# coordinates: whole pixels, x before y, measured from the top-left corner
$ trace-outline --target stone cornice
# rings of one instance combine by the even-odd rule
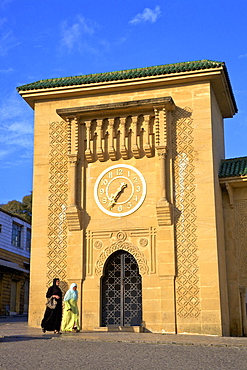
[[[232,187],[242,187],[247,186],[247,176],[243,177],[236,177],[220,178],[219,181],[222,187],[223,185],[223,188],[226,184],[226,183],[230,185]]]
[[[56,111],[58,115],[65,119],[68,117],[74,117],[74,116],[78,117],[82,116],[85,117],[92,116],[92,113],[97,116],[107,116],[111,115],[111,111],[114,116],[116,111],[120,112],[127,114],[135,111],[135,113],[142,112],[149,110],[152,111],[154,106],[164,106],[166,110],[172,111],[175,109],[175,105],[171,97],[163,97],[159,98],[147,99],[139,100],[122,102],[116,103],[95,105],[76,107],[61,109],[57,109]]]

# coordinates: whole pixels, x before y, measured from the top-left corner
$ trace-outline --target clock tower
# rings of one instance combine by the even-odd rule
[[[115,326],[127,328],[131,325],[133,330],[143,330],[143,311],[151,304],[143,300],[150,286],[148,281],[157,275],[158,271],[160,276],[164,275],[165,279],[162,285],[166,285],[167,298],[174,302],[174,283],[175,267],[174,260],[172,186],[171,149],[171,119],[175,106],[172,98],[168,96],[134,101],[124,101],[77,107],[57,109],[57,114],[66,122],[71,133],[76,132],[73,143],[71,136],[69,145],[73,161],[68,169],[70,173],[68,187],[71,200],[65,211],[69,233],[68,240],[78,232],[84,231],[81,247],[86,251],[83,255],[86,276],[82,280],[84,298],[82,320],[86,328],[103,328]],[[166,271],[162,272],[163,267],[156,262],[161,240],[163,245],[163,252],[167,247]],[[88,314],[92,315],[92,308],[95,313],[92,323],[86,324]],[[75,277],[70,276],[70,280],[79,279],[74,270]],[[160,323],[155,325],[157,331]],[[78,263],[77,257],[73,264]]]
[[[221,192],[218,177],[219,164],[224,155],[223,118],[232,117],[237,109],[224,63],[199,61],[123,71],[42,81],[20,87],[19,92],[35,110],[35,128],[33,238],[32,251],[30,325],[37,325],[42,315],[46,288],[55,277],[59,277],[64,291],[71,282],[78,285],[82,329],[145,331],[179,333],[186,332],[204,334],[229,334],[228,296],[225,292],[227,280],[224,233]]]

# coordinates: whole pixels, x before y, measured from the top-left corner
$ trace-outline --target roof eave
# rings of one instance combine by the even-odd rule
[[[223,67],[219,67],[213,69],[189,71],[171,74],[154,76],[142,77],[133,79],[104,82],[60,87],[54,87],[42,89],[30,90],[20,90],[19,93],[28,104],[34,109],[35,103],[41,101],[58,99],[88,94],[88,92],[96,94],[103,90],[105,93],[113,89],[124,90],[128,90],[134,87],[142,88],[148,85],[157,86],[161,85],[184,84],[195,83],[201,81],[211,81],[217,99],[224,118],[231,118],[237,111],[235,100],[232,92],[229,80],[226,75]]]
[[[245,176],[241,176],[223,177],[219,178],[219,183],[220,181],[221,186],[225,187],[227,183],[233,187],[238,187],[247,186],[247,175]]]

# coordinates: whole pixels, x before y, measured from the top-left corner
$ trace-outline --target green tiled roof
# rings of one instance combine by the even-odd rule
[[[52,88],[78,85],[114,81],[131,79],[152,76],[164,75],[192,71],[217,68],[223,67],[226,73],[227,78],[230,86],[230,83],[227,72],[224,62],[220,62],[208,60],[201,60],[199,61],[187,62],[150,67],[133,69],[104,73],[85,75],[57,78],[42,80],[28,84],[17,87],[17,91],[26,91],[30,90]]]
[[[247,176],[247,157],[240,157],[242,158],[237,158],[222,160],[220,166],[219,173],[219,177],[222,178],[232,177]]]

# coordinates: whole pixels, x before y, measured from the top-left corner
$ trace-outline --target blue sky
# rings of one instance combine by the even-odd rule
[[[224,1],[176,0],[170,1],[154,0],[96,0],[92,1],[76,0],[71,1],[59,0],[0,0],[0,204],[14,199],[20,200],[32,190],[33,120],[33,111],[16,92],[17,86],[43,79],[113,71],[204,59],[222,61],[226,63],[239,111],[233,118],[225,120],[226,158],[246,156],[247,110],[247,37],[246,24],[247,4],[246,0]]]

